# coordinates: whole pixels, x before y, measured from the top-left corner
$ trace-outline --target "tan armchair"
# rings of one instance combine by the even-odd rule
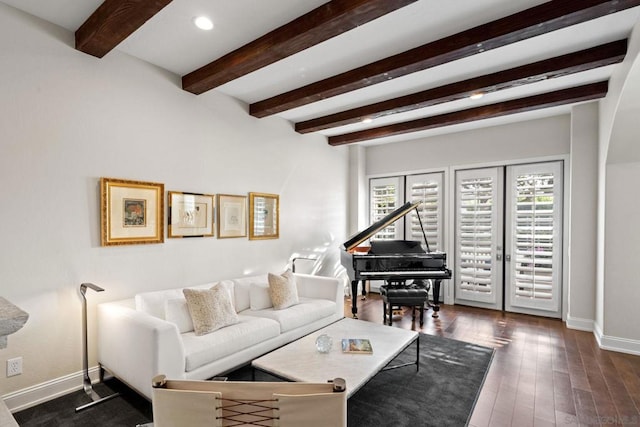
[[[345,381],[339,378],[326,383],[276,382],[248,382],[181,380],[167,380],[163,374],[154,378],[152,395],[154,427],[245,426],[281,427],[296,426],[315,427],[346,426],[347,395]]]

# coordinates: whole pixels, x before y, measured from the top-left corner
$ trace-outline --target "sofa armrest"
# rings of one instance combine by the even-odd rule
[[[183,378],[185,371],[185,355],[182,340],[176,325],[137,310],[120,302],[98,303],[97,312],[97,322],[98,362],[111,373],[151,400],[151,379],[161,372],[171,378]]]
[[[0,398],[0,427],[19,427],[19,425],[7,407],[4,401]]]
[[[330,277],[294,273],[296,280],[297,288],[299,296],[310,298],[314,298],[327,299],[336,302],[336,313],[343,317],[344,313],[344,289],[341,281],[336,278]]]

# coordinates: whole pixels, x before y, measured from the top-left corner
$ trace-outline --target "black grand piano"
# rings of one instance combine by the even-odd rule
[[[439,300],[440,288],[442,280],[451,278],[451,271],[446,268],[446,253],[430,250],[417,208],[421,202],[407,202],[401,207],[390,213],[364,230],[354,235],[342,245],[341,258],[341,263],[346,269],[351,282],[352,306],[353,317],[357,319],[357,289],[358,281],[362,281],[364,294],[365,280],[384,280],[388,283],[403,283],[408,280],[423,280],[432,279],[434,318],[439,310]],[[370,248],[357,247],[379,231],[406,215],[416,208],[426,246],[426,251],[420,241],[400,240],[371,240]]]

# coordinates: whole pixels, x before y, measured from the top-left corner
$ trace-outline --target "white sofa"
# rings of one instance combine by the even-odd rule
[[[19,427],[18,423],[15,420],[11,413],[8,409],[4,401],[0,398],[0,427]]]
[[[97,323],[98,361],[101,368],[106,370],[151,400],[151,380],[155,375],[163,374],[172,379],[206,379],[222,374],[247,363],[261,355],[321,328],[344,317],[343,292],[341,282],[333,278],[298,274],[294,274],[300,303],[279,311],[269,306],[267,274],[255,276],[220,281],[230,292],[233,305],[238,315],[239,322],[219,329],[209,334],[198,336],[186,326],[191,319],[180,319],[172,308],[183,297],[182,288],[142,293],[126,300],[99,304],[97,308]],[[209,288],[214,284],[205,284],[189,288]],[[166,320],[168,314],[171,321]]]

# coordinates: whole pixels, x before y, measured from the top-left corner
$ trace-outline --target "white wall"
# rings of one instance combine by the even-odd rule
[[[598,102],[578,105],[573,109],[571,119],[571,145],[569,178],[570,182],[570,204],[567,213],[570,217],[569,226],[569,240],[576,243],[571,245],[566,266],[569,274],[567,324],[574,328],[593,331],[595,318],[597,239],[598,139]]]
[[[622,348],[631,353],[640,354],[640,313],[637,309],[638,293],[637,259],[640,230],[637,225],[638,217],[637,183],[640,176],[640,151],[636,140],[640,130],[640,103],[638,99],[640,95],[640,23],[637,23],[631,33],[627,55],[610,80],[608,97],[601,102],[600,112],[599,153],[598,246],[600,250],[598,257],[596,336],[603,348]]]
[[[9,337],[8,348],[0,350],[1,367],[9,357],[23,356],[24,375],[8,378],[0,373],[0,396],[81,371],[81,302],[78,285],[89,280],[107,289],[106,293],[88,293],[91,323],[97,302],[120,299],[142,291],[191,285],[258,272],[283,270],[291,254],[317,249],[330,254],[327,263],[336,263],[337,249],[346,234],[348,148],[331,148],[323,137],[297,135],[288,123],[276,118],[259,120],[247,115],[247,106],[214,91],[198,97],[180,89],[180,77],[114,51],[101,60],[74,50],[73,34],[0,4],[0,180],[1,294],[31,315],[24,328]],[[208,238],[166,239],[164,244],[100,247],[99,184],[100,176],[165,183],[165,190],[246,195],[250,191],[280,194],[281,229],[279,239],[260,241]],[[90,367],[95,365],[95,347],[90,348]]]
[[[604,267],[602,295],[602,322],[598,330],[600,340],[603,347],[608,348],[623,347],[636,354],[640,354],[640,312],[637,308],[640,295],[638,268],[638,257],[640,245],[640,199],[638,195],[638,182],[640,182],[640,161],[608,164],[606,170],[606,181]],[[640,130],[636,124],[635,134],[637,135]]]
[[[637,61],[640,50],[640,22],[634,26],[629,39],[629,44],[624,61],[618,66],[609,80],[609,90],[606,97],[600,102],[599,121],[598,178],[598,244],[596,294],[596,329],[599,340],[605,328],[604,321],[605,299],[605,277],[607,268],[605,258],[606,234],[606,222],[608,199],[607,190],[607,171],[610,149],[618,107],[626,86],[632,82],[632,86],[638,85],[628,78],[632,68]],[[619,122],[614,132],[618,135],[628,132],[633,135],[633,123],[625,120],[626,125],[621,126]],[[620,146],[614,143],[613,157],[619,160],[626,156]],[[638,93],[630,93],[626,100],[629,102],[629,98],[637,97]]]
[[[553,117],[479,129],[405,142],[367,147],[366,153],[366,174],[371,175],[378,175],[418,171],[436,168],[447,168],[452,165],[470,165],[527,159],[558,155],[566,155],[570,149],[570,115]]]
[[[349,235],[353,235],[367,226],[367,211],[368,187],[366,177],[365,147],[358,145],[350,145],[349,150],[349,216],[348,227]]]
[[[638,273],[638,259],[640,244],[640,199],[638,195],[637,186],[640,181],[640,162],[628,162],[608,165],[606,179],[607,207],[605,236],[605,276],[602,339],[605,347],[620,345],[626,346],[640,355],[640,312],[637,305],[640,300],[640,279]]]

